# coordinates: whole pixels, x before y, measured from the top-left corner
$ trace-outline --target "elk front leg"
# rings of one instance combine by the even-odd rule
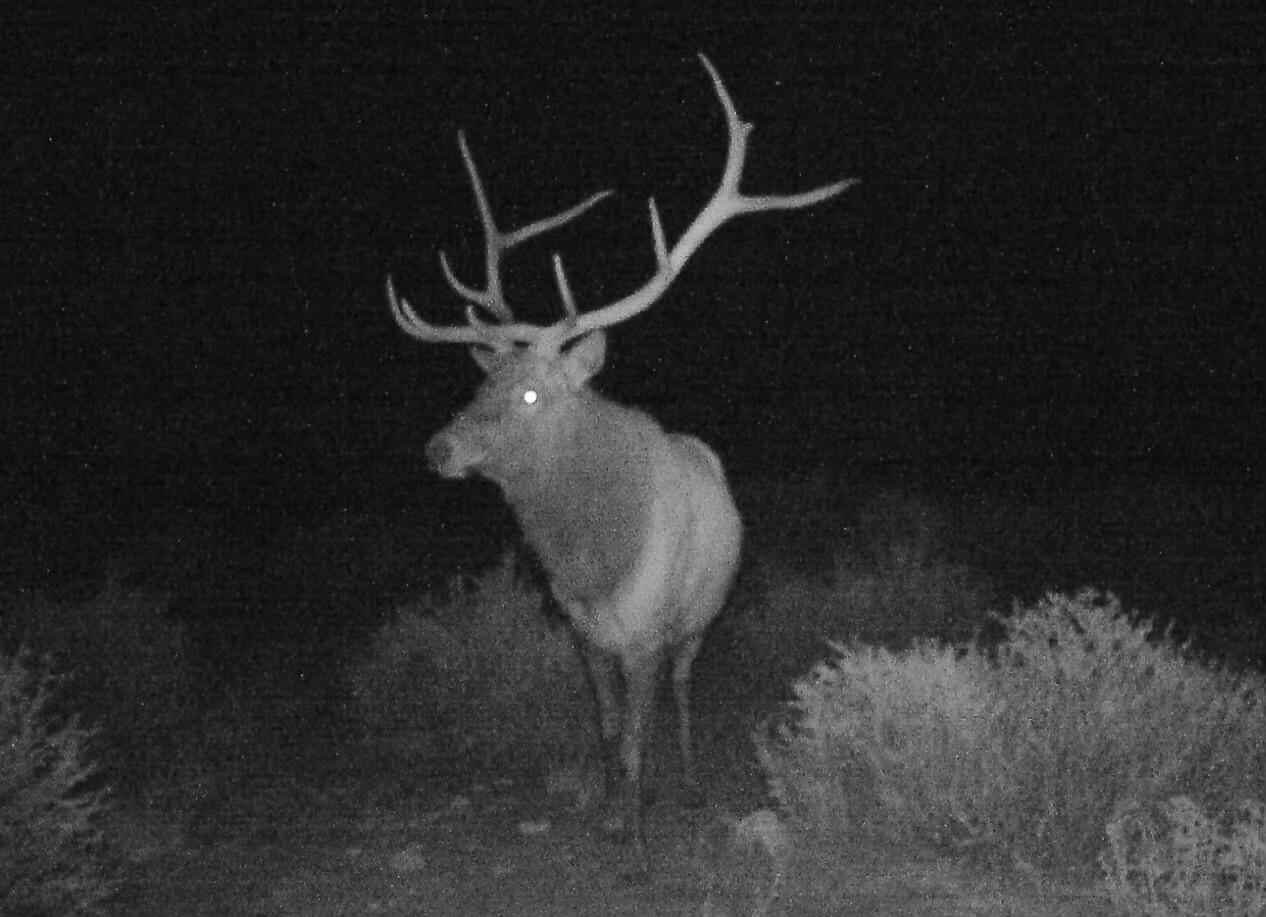
[[[632,845],[631,874],[645,874],[648,870],[643,810],[642,777],[646,743],[651,731],[659,658],[652,656],[648,658],[624,658],[623,663],[626,689],[623,732],[621,738],[621,760],[624,776],[622,809]]]

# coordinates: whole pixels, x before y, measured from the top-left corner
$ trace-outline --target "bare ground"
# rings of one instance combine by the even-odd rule
[[[430,793],[387,805],[357,801],[355,793],[333,789],[305,793],[305,803],[278,805],[276,788],[239,808],[252,814],[139,853],[113,909],[135,917],[182,915],[429,915],[541,914],[547,917],[647,915],[748,915],[767,891],[770,872],[750,857],[715,857],[703,852],[701,839],[716,820],[716,809],[689,811],[664,798],[650,812],[651,876],[637,882],[619,878],[622,848],[599,835],[594,814],[526,783],[501,783]],[[1113,913],[1101,886],[1058,885],[1029,878],[1000,878],[911,850],[875,843],[826,844],[793,837],[793,851],[769,914],[949,917],[953,915],[1024,915],[1028,917],[1107,917]]]

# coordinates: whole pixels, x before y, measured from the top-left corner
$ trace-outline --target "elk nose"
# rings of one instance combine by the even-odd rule
[[[450,441],[446,436],[439,435],[434,437],[428,442],[425,451],[429,466],[433,471],[442,472],[452,455],[453,449]]]

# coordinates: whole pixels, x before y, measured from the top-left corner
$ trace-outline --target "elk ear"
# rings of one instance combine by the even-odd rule
[[[581,386],[599,372],[605,360],[605,333],[601,330],[596,330],[583,336],[564,354],[562,366],[569,384],[574,388]]]

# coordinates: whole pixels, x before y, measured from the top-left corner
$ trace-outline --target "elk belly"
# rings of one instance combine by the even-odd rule
[[[571,614],[573,623],[588,642],[606,652],[622,656],[632,653],[658,655],[678,628],[673,618],[679,614],[674,596],[680,589],[680,575],[674,552],[679,543],[678,533],[671,531],[670,520],[656,505],[636,564],[629,575],[609,595],[593,600],[579,615]]]

